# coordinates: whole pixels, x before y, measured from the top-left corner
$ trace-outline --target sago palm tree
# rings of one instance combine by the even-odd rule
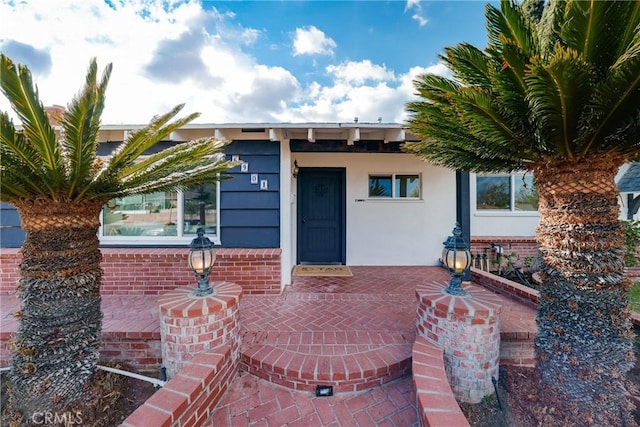
[[[409,128],[420,136],[420,142],[407,146],[407,150],[431,162],[458,170],[482,173],[532,171],[539,194],[540,221],[535,234],[546,266],[537,318],[536,363],[543,380],[567,400],[567,407],[579,423],[590,425],[623,425],[630,419],[625,404],[623,378],[634,362],[627,294],[629,285],[624,272],[623,233],[618,219],[619,211],[615,176],[622,164],[640,155],[640,2],[576,1],[527,1],[501,1],[500,6],[486,5],[488,44],[483,50],[466,43],[446,48],[442,58],[451,72],[451,78],[423,74],[414,82],[419,99],[407,104]]]
[[[178,106],[166,114],[155,117],[147,126],[129,135],[108,160],[96,157],[96,149],[101,116],[104,107],[106,90],[112,67],[108,65],[99,79],[95,58],[91,61],[83,88],[68,105],[61,119],[59,132],[51,126],[27,67],[15,64],[3,54],[0,59],[1,90],[20,120],[21,126],[17,130],[7,112],[0,113],[1,142],[0,199],[17,207],[26,236],[21,252],[23,257],[17,289],[22,305],[16,315],[19,319],[10,374],[12,385],[11,402],[28,421],[31,414],[61,410],[79,402],[87,392],[87,384],[96,370],[101,340],[100,286],[102,275],[98,235],[100,210],[110,200],[128,195],[180,189],[194,184],[220,180],[220,173],[235,165],[224,160],[220,150],[226,143],[207,138],[179,144],[158,153],[143,156],[148,149],[177,129],[194,119],[197,113],[173,120],[183,106]]]

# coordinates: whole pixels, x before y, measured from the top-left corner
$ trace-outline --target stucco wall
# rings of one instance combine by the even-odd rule
[[[347,265],[435,265],[442,251],[442,243],[451,232],[455,222],[455,172],[433,166],[407,154],[315,153],[291,153],[291,160],[297,160],[299,167],[346,167],[346,235]],[[417,174],[422,174],[422,198],[418,200],[376,200],[368,198],[368,178],[370,174]],[[293,184],[292,212],[294,219],[296,211],[296,188]],[[295,219],[291,225],[295,243]]]

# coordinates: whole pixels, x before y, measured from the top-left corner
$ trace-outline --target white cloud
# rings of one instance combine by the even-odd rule
[[[407,118],[404,108],[407,102],[415,98],[413,80],[422,74],[431,73],[450,77],[450,73],[444,64],[440,63],[427,67],[412,67],[407,73],[396,76],[382,66],[372,64],[368,61],[344,63],[338,66],[330,66],[327,71],[337,76],[331,85],[323,86],[316,82],[310,85],[298,104],[275,115],[280,122],[310,122],[351,121],[357,116],[361,122],[375,122],[380,117],[386,122],[403,123]],[[367,78],[355,78],[359,73]],[[373,81],[368,84],[366,80]]]
[[[327,72],[335,76],[337,80],[358,84],[362,84],[369,80],[375,81],[390,80],[394,79],[394,74],[392,71],[388,71],[384,65],[383,66],[372,64],[370,60],[364,60],[359,62],[349,62],[336,65],[331,65],[327,67]]]
[[[233,13],[220,13],[214,9],[204,10],[200,2],[193,0],[170,2],[159,0],[113,0],[110,6],[102,0],[0,2],[0,15],[4,24],[0,27],[0,50],[31,67],[43,103],[65,105],[82,86],[90,58],[96,57],[101,71],[110,61],[114,66],[108,90],[103,120],[105,124],[145,124],[154,115],[166,112],[176,104],[186,102],[185,113],[200,111],[199,123],[247,122],[321,122],[352,121],[356,115],[363,122],[375,122],[379,116],[386,122],[404,121],[404,105],[413,95],[412,79],[424,72],[447,73],[446,67],[440,63],[428,68],[416,67],[403,74],[369,60],[336,62],[319,70],[325,79],[302,84],[292,69],[260,63],[244,49],[268,37],[263,30],[242,27]],[[314,26],[296,30],[294,44],[294,55],[322,54],[330,61],[337,43]],[[9,110],[8,101],[0,94],[0,110]]]
[[[406,0],[405,13],[408,11],[413,10],[412,19],[416,21],[420,27],[424,26],[428,23],[428,19],[423,16],[422,8],[419,0]]]
[[[329,38],[320,30],[313,26],[303,28],[297,28],[294,35],[293,48],[293,56],[304,55],[312,55],[316,54],[323,55],[332,55],[337,45],[333,39]]]

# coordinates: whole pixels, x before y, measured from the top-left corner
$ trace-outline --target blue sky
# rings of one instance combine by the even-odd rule
[[[0,50],[15,60],[30,66],[44,103],[65,105],[79,89],[90,59],[96,57],[101,68],[110,62],[114,65],[103,120],[104,124],[140,124],[182,102],[186,103],[185,111],[200,111],[199,123],[258,122],[345,122],[357,117],[363,122],[374,122],[380,117],[386,122],[402,122],[405,118],[404,105],[413,98],[412,79],[425,72],[446,74],[447,70],[437,57],[445,47],[464,41],[483,47],[486,42],[484,13],[485,1],[265,1],[55,0],[0,0]],[[0,99],[0,109],[9,109],[6,99]]]

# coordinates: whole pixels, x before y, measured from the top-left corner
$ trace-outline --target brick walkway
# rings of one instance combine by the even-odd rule
[[[446,284],[448,276],[444,270],[434,267],[351,267],[354,277],[294,277],[294,282],[282,295],[244,296],[240,304],[240,320],[245,366],[225,396],[211,420],[214,426],[396,426],[403,427],[416,426],[415,392],[410,374],[399,377],[385,376],[377,384],[369,383],[360,391],[341,391],[330,397],[315,397],[313,392],[292,389],[249,374],[246,370],[251,366],[249,354],[257,346],[272,345],[271,353],[277,348],[303,354],[305,358],[316,355],[316,362],[310,370],[317,373],[319,356],[338,356],[347,372],[349,368],[345,359],[349,353],[356,353],[360,372],[364,372],[362,354],[376,350],[396,351],[399,358],[410,356],[410,348],[415,338],[415,287],[422,283],[436,281]],[[107,296],[103,296],[104,332],[117,332],[112,328],[158,333],[157,296]],[[506,299],[501,320],[504,332],[535,331],[535,310]],[[16,329],[10,314],[18,304],[14,296],[1,295],[0,300],[0,336]]]
[[[278,351],[294,347],[308,359],[317,354],[334,355],[338,352],[344,361],[349,355],[349,350],[337,342],[342,333],[354,338],[347,341],[349,345],[367,350],[394,347],[405,357],[410,357],[411,345],[415,339],[416,305],[415,289],[417,285],[435,281],[446,284],[450,277],[443,269],[435,267],[351,267],[354,277],[294,277],[293,283],[281,296],[245,296],[241,302],[240,321],[243,336],[242,351],[244,356],[255,351],[256,340],[274,347],[264,358],[273,360]],[[410,374],[358,392],[337,392],[333,397],[316,397],[312,392],[295,390],[261,378],[243,371],[223,399],[212,419],[213,425],[246,426],[395,426],[402,427],[417,426],[414,386]],[[535,331],[534,309],[506,300],[501,321],[506,331]],[[365,352],[354,351],[353,355],[360,366]],[[306,347],[300,344],[299,335],[307,335],[310,341]],[[317,361],[310,369],[319,370]],[[267,372],[253,372],[268,377]]]

